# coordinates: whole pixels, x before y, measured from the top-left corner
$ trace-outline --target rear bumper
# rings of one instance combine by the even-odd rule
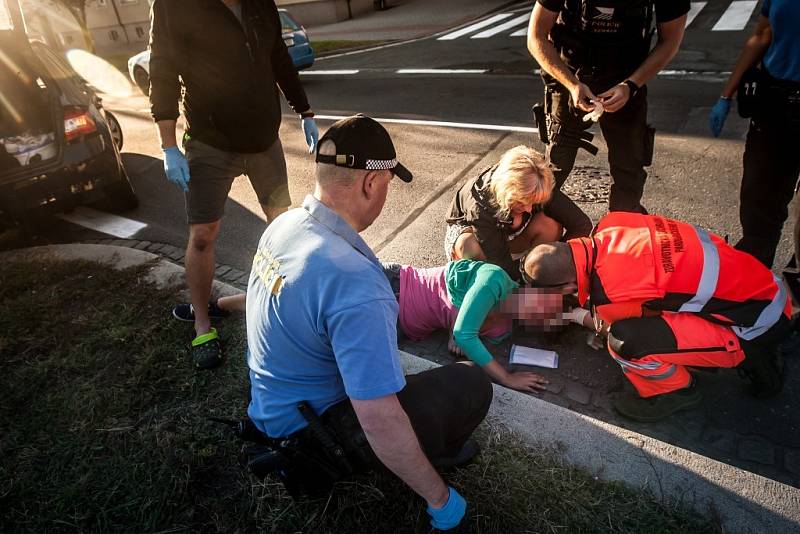
[[[295,47],[296,49],[291,50],[292,59],[296,69],[300,70],[311,67],[314,63],[315,59],[315,54],[313,48],[307,44],[305,45],[299,45]]]
[[[30,214],[37,212],[61,212],[100,198],[104,188],[117,182],[122,179],[122,168],[113,150],[106,150],[96,155],[77,163],[66,165],[44,172],[36,173],[10,181],[0,182],[0,217],[17,221],[23,220]]]

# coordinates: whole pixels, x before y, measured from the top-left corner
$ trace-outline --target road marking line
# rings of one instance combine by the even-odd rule
[[[502,13],[489,18],[437,38],[437,40],[453,40],[470,33],[491,25],[508,18],[514,14],[512,13]]]
[[[398,74],[481,74],[485,73],[489,70],[487,69],[419,69],[407,68],[409,69],[399,69],[395,72]]]
[[[701,2],[691,2],[690,10],[687,15],[687,18],[685,24],[685,29],[693,22],[696,17],[704,8],[707,4],[706,0]]]
[[[304,75],[351,75],[356,74],[360,71],[356,69],[342,69],[340,70],[307,70],[299,71],[299,74]]]
[[[374,120],[383,123],[412,125],[433,126],[438,126],[451,128],[517,132],[530,133],[538,133],[538,128],[503,125],[498,125],[441,121],[437,121],[410,119],[383,118],[373,117]],[[317,114],[314,118],[319,119],[337,121],[348,117],[347,116],[337,115],[323,115]]]
[[[510,34],[511,37],[527,37],[528,33],[528,29],[529,27],[527,25],[521,29]]]
[[[735,0],[729,6],[722,16],[713,27],[711,31],[740,31],[744,29],[748,22],[758,2],[757,0]]]
[[[479,39],[488,38],[505,31],[509,30],[530,19],[530,13],[526,13],[496,26],[483,31],[475,35],[471,36],[471,39]]]
[[[78,207],[73,211],[59,216],[59,218],[78,225],[123,239],[129,238],[133,236],[141,230],[147,227],[147,224],[137,221],[85,207]]]

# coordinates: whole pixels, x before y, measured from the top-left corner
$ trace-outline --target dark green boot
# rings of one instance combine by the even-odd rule
[[[668,393],[646,398],[639,397],[636,393],[628,394],[614,402],[614,407],[622,416],[641,422],[655,422],[665,418],[678,411],[691,408],[699,404],[702,400],[702,396],[693,383],[689,387]]]

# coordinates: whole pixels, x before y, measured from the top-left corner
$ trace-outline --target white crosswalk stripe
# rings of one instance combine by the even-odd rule
[[[517,10],[510,13],[501,13],[438,37],[438,40],[447,41],[460,38],[483,39],[498,37],[527,37],[528,24],[531,12]],[[719,16],[710,31],[741,31],[745,29],[752,18],[759,0],[733,0]],[[685,25],[687,29],[699,31],[708,31],[712,15],[701,17],[700,24],[705,28],[697,28],[696,20],[701,13],[710,11],[709,3],[718,6],[720,11],[722,6],[708,1],[696,1],[691,3]]]
[[[526,13],[525,14],[518,16],[499,25],[481,32],[471,37],[473,39],[487,38],[511,29],[516,27],[521,23],[526,23],[530,18],[530,14]]]
[[[685,27],[689,28],[688,27],[694,20],[707,4],[707,2],[704,1],[700,2],[691,2],[691,6],[686,20]]]
[[[440,37],[436,40],[453,40],[496,23],[512,16],[512,13],[502,13],[492,17],[455,31]]]
[[[736,0],[731,3],[728,8],[712,29],[712,31],[739,31],[744,29],[748,22],[758,2],[757,0]]]

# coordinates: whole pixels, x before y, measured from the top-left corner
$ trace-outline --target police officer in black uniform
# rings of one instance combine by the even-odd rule
[[[578,149],[584,148],[595,154],[598,150],[588,142],[593,138],[587,130],[592,123],[582,120],[599,102],[605,110],[598,123],[608,146],[610,170],[613,180],[609,202],[610,211],[644,211],[641,200],[647,174],[644,169],[652,160],[654,131],[647,123],[647,89],[645,84],[667,65],[677,52],[683,37],[690,0],[536,0],[528,33],[528,49],[540,66],[545,84],[545,107],[547,125],[540,125],[540,130],[547,130],[547,158],[553,167],[557,188],[562,186],[573,167]],[[655,46],[651,47],[654,33],[657,37]]]

